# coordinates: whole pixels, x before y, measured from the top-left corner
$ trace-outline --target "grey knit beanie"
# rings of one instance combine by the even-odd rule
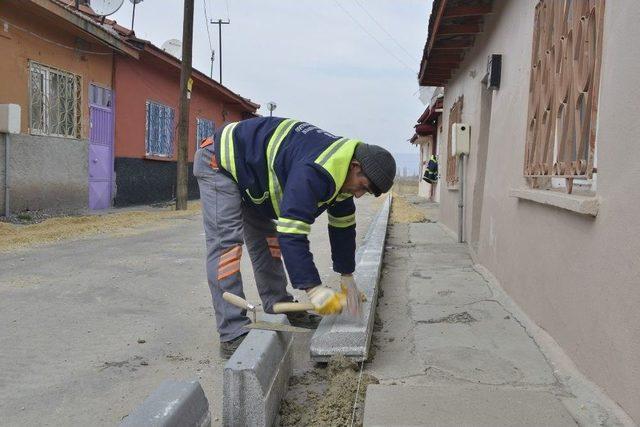
[[[363,172],[373,185],[374,188],[371,189],[376,197],[383,193],[387,192],[391,189],[396,172],[396,165],[395,160],[390,152],[380,146],[360,143],[356,148],[353,158],[361,164]]]

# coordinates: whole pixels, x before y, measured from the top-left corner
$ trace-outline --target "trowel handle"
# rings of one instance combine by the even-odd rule
[[[315,309],[314,305],[310,303],[283,302],[285,303],[275,303],[273,306],[273,312],[277,314],[281,313],[294,312],[306,311]]]
[[[224,292],[222,296],[224,300],[240,308],[251,311],[255,311],[255,306],[250,303],[244,299],[236,295],[232,294],[228,292]]]

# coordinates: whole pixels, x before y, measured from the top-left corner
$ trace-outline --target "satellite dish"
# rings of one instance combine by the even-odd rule
[[[90,6],[97,15],[102,16],[107,16],[112,14],[119,10],[125,0],[91,0]]]
[[[181,59],[182,49],[182,45],[180,40],[176,39],[170,39],[166,41],[161,46],[162,50],[179,59]]]

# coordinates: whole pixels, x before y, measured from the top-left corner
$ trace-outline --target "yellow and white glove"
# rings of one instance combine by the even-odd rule
[[[307,290],[307,294],[310,301],[314,306],[314,310],[321,315],[337,314],[341,312],[343,307],[346,302],[345,298],[341,297],[341,294],[327,287],[321,285]]]
[[[341,275],[340,283],[341,293],[346,297],[348,293],[349,288],[355,289],[360,296],[360,301],[363,302],[367,301],[367,298],[365,294],[357,288],[353,275],[349,274],[350,275]]]

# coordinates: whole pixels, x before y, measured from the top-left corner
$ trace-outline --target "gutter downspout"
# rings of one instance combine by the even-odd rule
[[[464,169],[464,154],[460,154],[459,158],[460,168],[460,178],[458,208],[458,243],[463,243],[464,241],[463,233],[464,213],[464,184],[465,180]]]
[[[9,165],[10,151],[10,134],[5,132],[5,175],[4,179],[5,185],[5,199],[4,197],[5,205],[5,218],[8,219],[10,214],[10,179]]]

